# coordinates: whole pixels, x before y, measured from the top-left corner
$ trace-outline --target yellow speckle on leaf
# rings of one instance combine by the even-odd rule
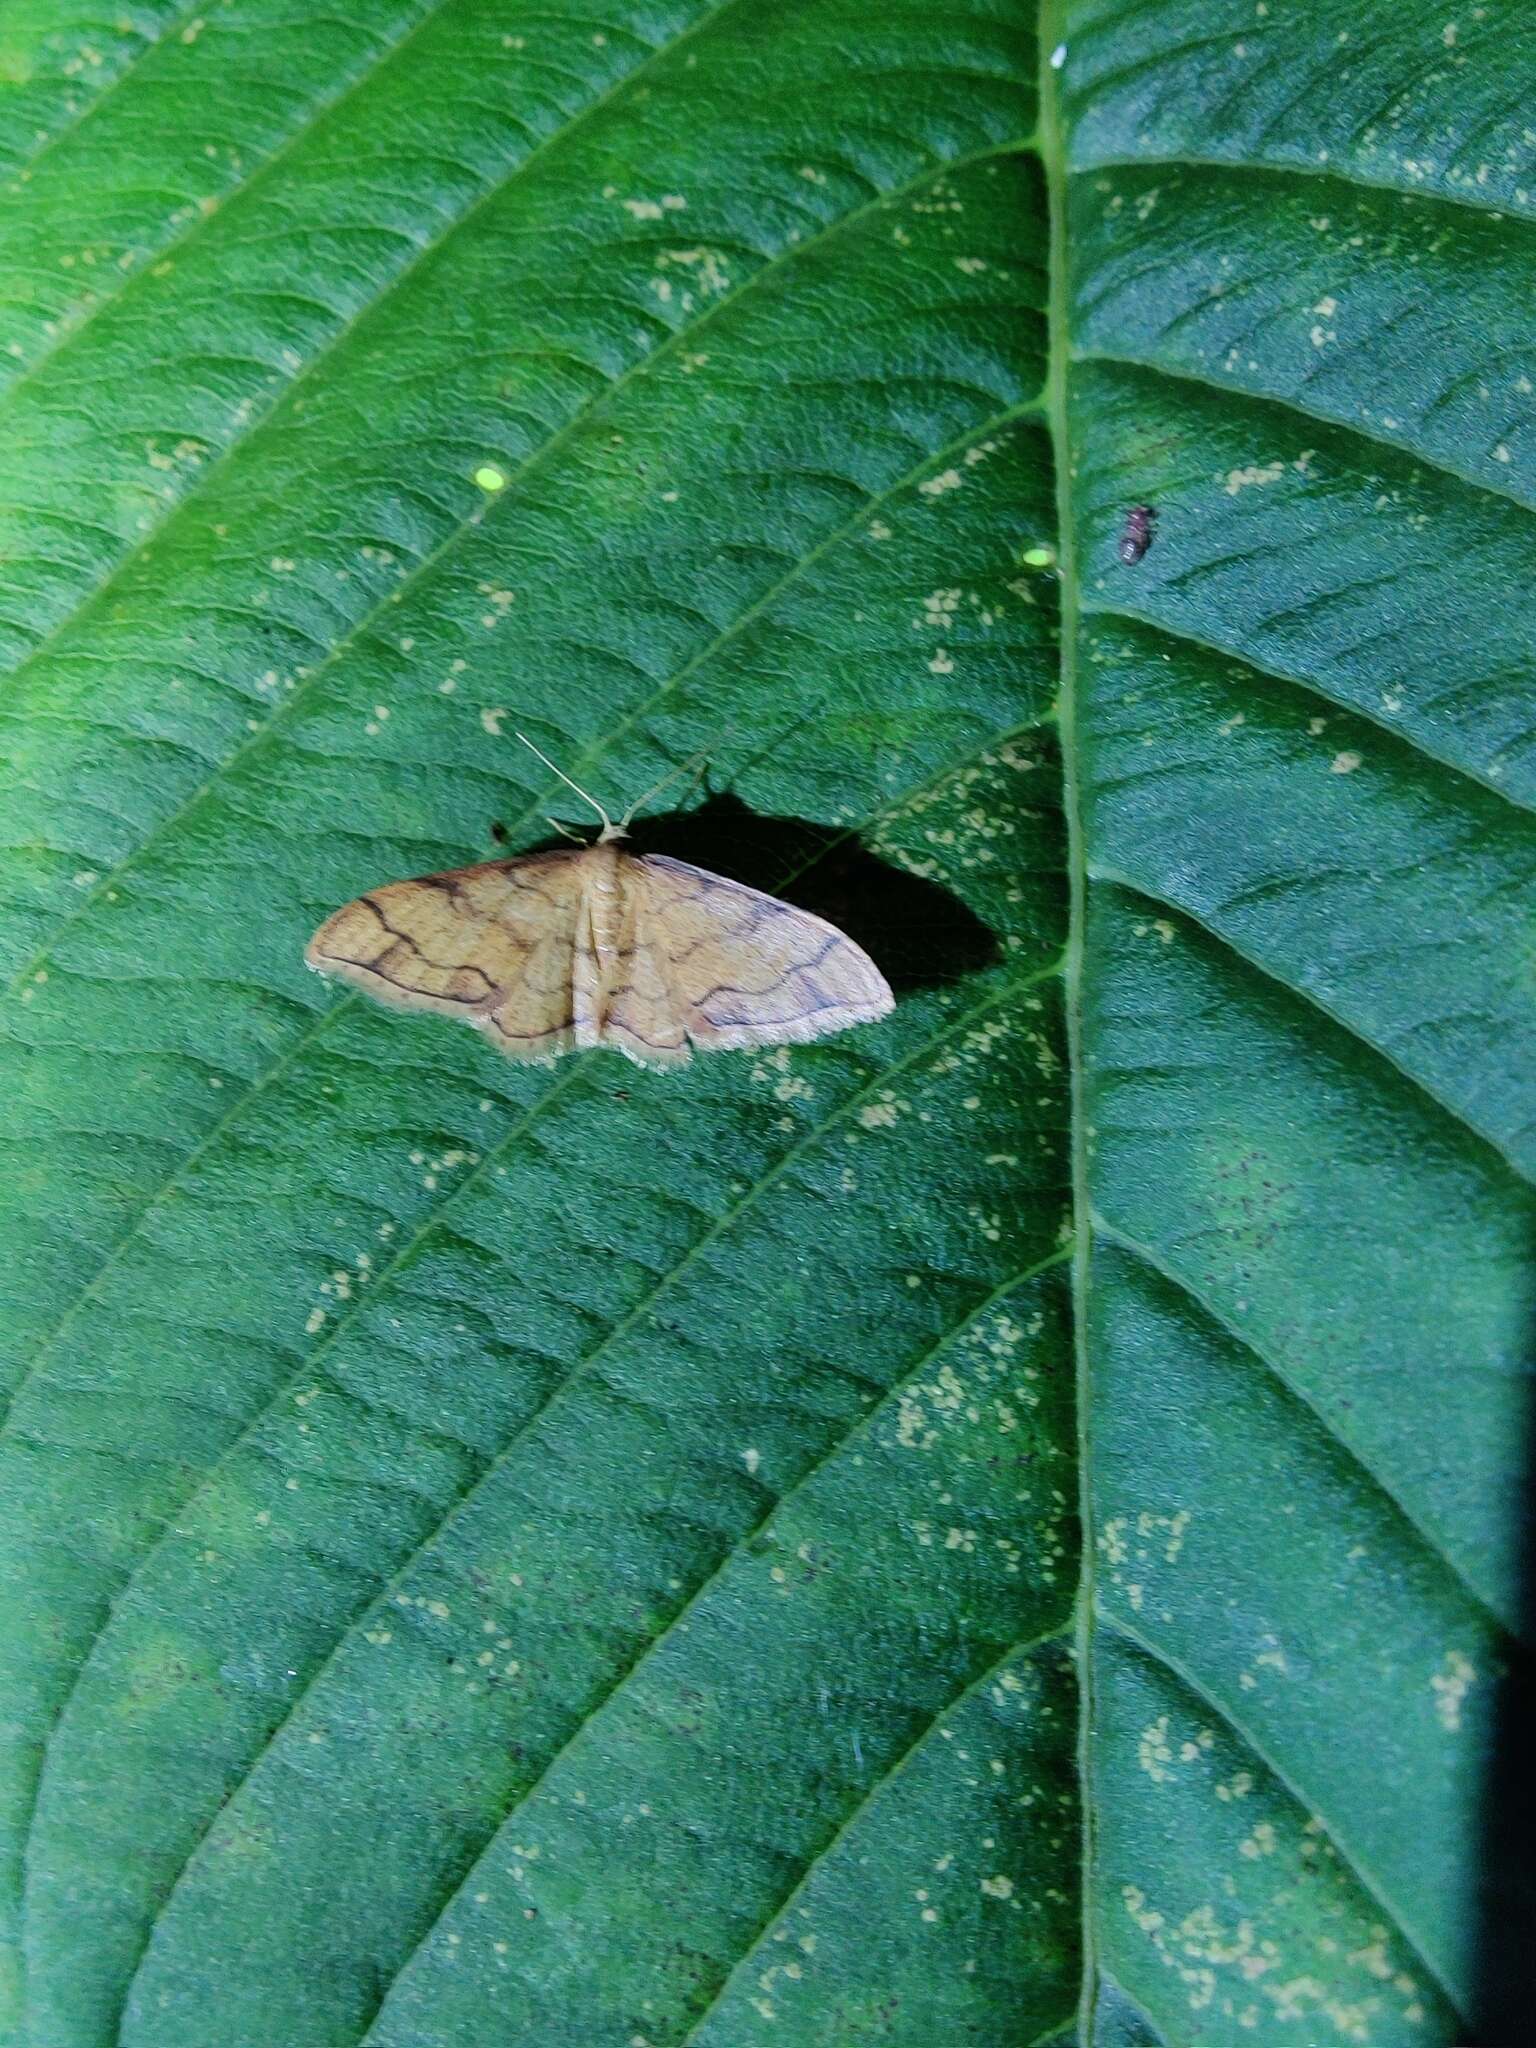
[[[1265,464],[1258,464],[1235,468],[1227,473],[1224,486],[1226,494],[1235,496],[1245,488],[1266,485],[1280,479],[1284,472],[1284,464],[1278,460]]]
[[[1170,1726],[1168,1717],[1164,1714],[1142,1731],[1138,1739],[1138,1762],[1141,1769],[1156,1783],[1171,1782],[1174,1775],[1172,1769],[1173,1753],[1169,1736]]]
[[[1460,1651],[1453,1650],[1446,1653],[1441,1670],[1432,1675],[1430,1681],[1437,1717],[1448,1732],[1457,1732],[1462,1724],[1462,1708],[1477,1675],[1472,1662]]]

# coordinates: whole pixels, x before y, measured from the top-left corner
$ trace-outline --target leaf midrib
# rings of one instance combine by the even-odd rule
[[[1082,997],[1087,904],[1087,876],[1077,711],[1077,584],[1068,387],[1071,352],[1067,226],[1069,201],[1068,136],[1061,96],[1061,72],[1052,63],[1053,53],[1065,43],[1067,0],[1042,0],[1039,16],[1039,153],[1050,207],[1046,410],[1051,436],[1058,528],[1058,722],[1068,889],[1068,929],[1062,976],[1068,1066],[1073,1235],[1072,1288],[1079,1562],[1073,1626],[1079,1709],[1077,1759],[1081,1801],[1081,1852],[1078,1875],[1081,1903],[1081,1977],[1077,2024],[1083,2048],[1093,2048],[1097,1983],[1096,1822],[1091,1794],[1095,1711],[1093,1534],[1087,1310],[1091,1273],[1091,1206],[1086,1135]]]

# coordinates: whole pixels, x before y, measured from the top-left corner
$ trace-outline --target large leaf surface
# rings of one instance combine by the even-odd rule
[[[64,3],[0,36],[1,284],[11,376],[0,398],[4,1060],[4,1748],[6,2026],[26,2048],[282,2048],[1023,2042],[1073,2029],[1088,2042],[1453,2041],[1471,1998],[1476,1799],[1513,1580],[1519,1377],[1530,1325],[1530,543],[1526,35],[1413,7],[1080,6],[1044,31],[1008,0],[932,9],[837,0],[371,4],[336,19],[270,0],[114,19]],[[912,981],[888,1023],[821,1046],[644,1076],[605,1056],[520,1072],[465,1033],[332,997],[298,959],[320,915],[370,882],[486,855],[492,819],[529,844],[556,795],[511,728],[620,799],[699,746],[753,812],[823,824],[947,890],[999,938],[992,965]],[[1115,548],[1130,503],[1157,507],[1154,548],[1132,567]]]
[[[1506,1626],[1515,1618],[1524,1398],[1532,1321],[1532,825],[1531,400],[1532,135],[1522,116],[1536,51],[1515,10],[1356,6],[1318,10],[1210,5],[1079,9],[1070,48],[1068,236],[1073,565],[1065,643],[1081,850],[1079,1183],[1092,1251],[1079,1254],[1090,1531],[1088,1920],[1109,2040],[1129,1999],[1172,2041],[1462,2039],[1474,1989],[1480,1781]],[[1125,505],[1158,507],[1157,541],[1139,566],[1116,558]]]

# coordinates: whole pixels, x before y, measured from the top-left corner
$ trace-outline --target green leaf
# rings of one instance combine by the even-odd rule
[[[0,1353],[2,2034],[25,2048],[710,2048],[1456,2040],[1474,2007],[1479,1808],[1517,1589],[1522,1377],[1531,1317],[1531,691],[1530,37],[1500,9],[1082,0],[1038,24],[1012,1],[377,0],[340,19],[269,0],[117,16],[62,0],[0,33],[0,542],[8,561],[0,640]],[[616,804],[705,747],[716,798],[672,824],[882,927],[901,998],[888,1021],[818,1045],[646,1074],[601,1053],[530,1071],[445,1021],[386,1014],[304,973],[307,933],[365,886],[533,844],[570,799],[512,739],[515,728]],[[1117,553],[1133,504],[1156,514],[1143,559]]]
[[[1523,594],[1536,472],[1524,303],[1532,253],[1529,133],[1517,111],[1536,51],[1500,9],[1330,8],[1078,9],[1070,45],[1060,421],[1071,442],[1071,586],[1064,639],[1081,878],[1076,922],[1080,1204],[1092,1220],[1078,1264],[1093,1619],[1087,1619],[1088,1933],[1101,1976],[1168,2041],[1464,2039],[1474,2000],[1483,1789],[1496,1680],[1515,1612],[1531,1291],[1532,618]],[[1125,505],[1157,507],[1155,545],[1134,567],[1115,552]]]

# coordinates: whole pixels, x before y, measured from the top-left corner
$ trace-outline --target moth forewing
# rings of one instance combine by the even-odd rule
[[[868,955],[836,927],[806,911],[681,861],[629,852],[619,829],[607,825],[599,842],[387,884],[346,905],[323,924],[305,951],[308,964],[397,1007],[461,1016],[516,1060],[549,1061],[570,1049],[609,1044],[643,1066],[685,1064],[694,1049],[720,1049],[806,1041],[884,1016],[894,1004],[888,983]]]

